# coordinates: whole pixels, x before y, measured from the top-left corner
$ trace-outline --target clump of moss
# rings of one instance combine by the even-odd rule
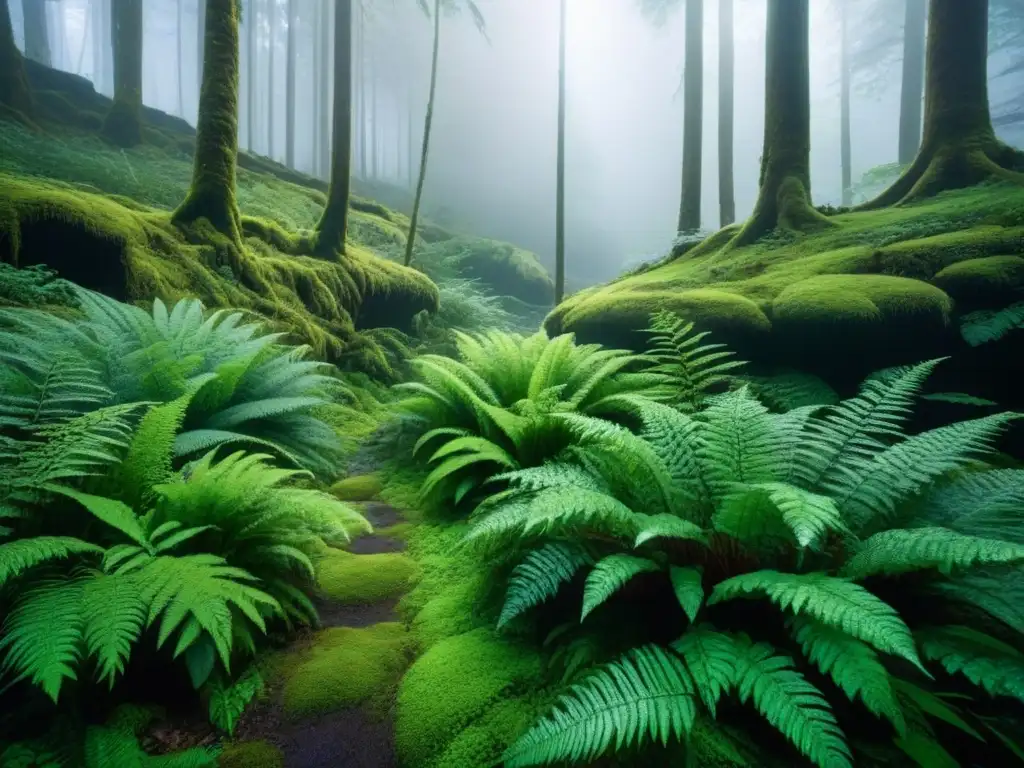
[[[385,713],[397,683],[408,663],[411,649],[410,637],[405,627],[398,622],[384,622],[364,628],[333,628],[317,632],[310,647],[288,653],[274,665],[274,674],[280,678],[284,713],[288,718],[295,719],[365,705],[370,713],[381,716]]]
[[[391,553],[356,555],[338,550],[329,550],[318,564],[318,575],[319,587],[325,596],[342,603],[356,605],[372,604],[401,596],[412,584],[419,575],[419,568],[416,562],[405,553]]]
[[[477,238],[457,237],[444,242],[444,249],[449,255],[448,259],[462,277],[478,280],[496,294],[512,296],[530,304],[551,306],[554,295],[554,287],[552,279],[534,254],[507,243]]]
[[[11,265],[0,262],[0,305],[9,305],[35,307],[50,305],[70,307],[77,306],[77,296],[71,284],[57,277],[54,271],[40,265],[18,269]]]
[[[495,637],[489,628],[481,628],[443,640],[426,651],[406,673],[399,688],[396,715],[396,746],[400,765],[418,768],[433,767],[461,733],[465,735],[459,750],[464,753],[478,750],[489,753],[479,757],[493,758],[500,741],[510,737],[528,716],[527,711],[509,703],[542,687],[542,661],[535,652]],[[482,762],[444,762],[450,768],[489,764],[485,758]]]
[[[1011,255],[1005,255],[971,259],[953,264],[939,271],[932,282],[951,296],[959,306],[980,309],[1000,308],[1016,301],[1024,294],[1024,257]]]
[[[355,502],[373,500],[381,490],[383,486],[381,479],[377,474],[368,474],[344,478],[331,486],[330,491],[335,497],[343,501],[350,501]]]
[[[218,765],[222,768],[284,768],[284,757],[278,748],[263,739],[258,741],[236,742],[225,745],[219,757]]]

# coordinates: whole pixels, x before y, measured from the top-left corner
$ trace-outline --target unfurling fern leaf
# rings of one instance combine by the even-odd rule
[[[1011,646],[974,629],[962,626],[948,626],[918,631],[916,635],[923,655],[926,659],[940,663],[950,675],[961,674],[991,695],[1012,697],[1024,702],[1024,655]]]
[[[561,586],[570,580],[584,566],[593,564],[593,559],[583,547],[565,542],[552,542],[528,553],[521,563],[514,569],[510,578],[505,600],[497,625],[499,629],[517,616],[556,595]]]
[[[795,640],[801,645],[804,655],[824,673],[830,676],[852,702],[860,697],[866,707],[874,714],[889,720],[899,735],[906,733],[906,723],[892,687],[889,673],[882,664],[873,650],[864,643],[841,630],[816,620],[797,615],[789,623]]]
[[[956,570],[985,565],[1024,563],[1024,545],[965,535],[943,528],[932,527],[911,529],[893,529],[876,534],[865,541],[843,568],[843,575],[855,579],[863,579],[873,575],[893,575],[918,570],[934,568],[947,575]]]
[[[852,768],[852,757],[844,737],[824,696],[795,669],[791,659],[773,654],[774,650],[766,644],[747,644],[747,648],[737,654],[736,687],[738,698],[745,703],[751,700],[760,713],[796,746],[798,750],[822,768]]]
[[[264,685],[263,680],[255,666],[251,666],[236,681],[226,684],[218,678],[209,685],[209,713],[211,722],[220,729],[232,735],[240,717],[250,702],[262,692]]]
[[[769,570],[762,570],[733,577],[717,584],[707,602],[710,605],[739,597],[765,595],[782,609],[790,609],[797,615],[809,616],[865,642],[884,652],[903,657],[923,670],[909,629],[893,608],[859,585],[847,580],[820,573],[792,574]]]
[[[561,697],[551,712],[537,723],[508,749],[503,758],[506,768],[552,764],[564,761],[591,762],[606,751],[614,743],[619,747],[643,743],[647,738],[665,744],[670,739],[681,739],[691,730],[696,714],[695,692],[692,681],[681,658],[657,646],[644,646],[629,652],[621,659],[597,670]]]
[[[624,554],[614,554],[606,557],[598,562],[588,576],[585,584],[581,620],[585,619],[593,610],[604,602],[636,575],[641,573],[658,571],[662,568],[651,560]]]

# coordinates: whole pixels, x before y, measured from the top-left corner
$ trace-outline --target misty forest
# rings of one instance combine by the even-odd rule
[[[1024,4],[1019,0],[0,0],[0,768],[474,768],[536,766],[740,768],[991,768],[1024,764],[1024,216]]]

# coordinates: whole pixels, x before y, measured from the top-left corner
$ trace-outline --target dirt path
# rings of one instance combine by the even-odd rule
[[[285,717],[282,686],[269,688],[267,699],[245,715],[236,732],[236,742],[263,740],[277,747],[282,754],[284,768],[395,768],[393,702],[389,702],[387,715],[382,719],[371,715],[364,706],[339,709],[320,716],[297,719]],[[395,596],[376,602],[359,605],[347,604],[321,596],[314,600],[321,619],[321,628],[294,639],[285,652],[301,654],[312,645],[316,636],[326,630],[337,628],[365,629],[381,623],[400,621],[396,609],[399,597]],[[400,552],[406,547],[401,540],[374,533],[357,538],[346,550],[350,553],[361,556]],[[386,504],[368,503],[364,513],[376,531],[401,523],[403,519],[399,512]]]

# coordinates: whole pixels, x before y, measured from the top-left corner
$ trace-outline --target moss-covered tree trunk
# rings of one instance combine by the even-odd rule
[[[734,163],[734,21],[733,0],[719,0],[719,70],[718,139],[720,224],[724,227],[735,222]]]
[[[926,198],[945,190],[964,188],[992,178],[1024,184],[1024,154],[999,141],[992,126],[987,89],[988,31],[989,0],[931,0],[929,11],[925,79],[925,116],[921,146],[913,163],[890,188],[861,208],[870,209]]]
[[[898,156],[898,160],[901,165],[908,165],[913,161],[920,146],[921,137],[922,101],[924,82],[925,32],[927,10],[927,0],[906,0],[905,14]]]
[[[327,204],[317,225],[316,251],[320,256],[327,257],[339,252],[344,255],[348,218],[351,170],[352,120],[352,0],[336,0],[334,32],[334,102],[331,170]]]
[[[112,16],[112,35],[114,66],[114,97],[112,106],[103,126],[103,135],[110,142],[123,147],[132,147],[142,142],[142,116],[143,20],[143,0],[113,0],[111,8]]]
[[[237,0],[205,0],[206,11],[205,24],[206,39],[192,181],[188,196],[172,216],[177,225],[188,225],[204,219],[229,240],[230,249],[229,259],[239,259],[241,251],[241,226],[235,191],[237,152],[239,67],[239,21]],[[229,265],[237,269],[239,263]]]
[[[409,267],[412,258],[425,179],[435,96],[438,65],[441,4],[440,0],[435,0],[433,10],[434,29],[430,83],[425,118],[419,170],[404,258],[404,264]]]
[[[3,108],[1,116],[23,122],[32,122],[33,108],[31,92],[26,75],[22,56],[16,45],[9,9],[9,0],[2,0],[4,6],[0,10],[0,104]]]
[[[256,0],[249,0],[243,16],[242,23],[246,33],[246,46],[245,69],[247,119],[246,124],[246,148],[252,154],[256,148],[256,111],[257,59],[257,38],[258,12]]]
[[[684,112],[683,162],[680,207],[677,228],[679,232],[699,230],[701,223],[702,148],[703,105],[703,0],[685,0],[685,17]]]
[[[810,197],[809,11],[808,0],[768,0],[766,50],[765,122],[758,198],[753,213],[729,245],[735,247],[751,243],[776,228],[801,231],[830,226],[831,222],[811,206]]]
[[[25,56],[30,59],[46,66],[52,66],[52,56],[49,39],[46,5],[46,0],[22,0],[24,24]]]

